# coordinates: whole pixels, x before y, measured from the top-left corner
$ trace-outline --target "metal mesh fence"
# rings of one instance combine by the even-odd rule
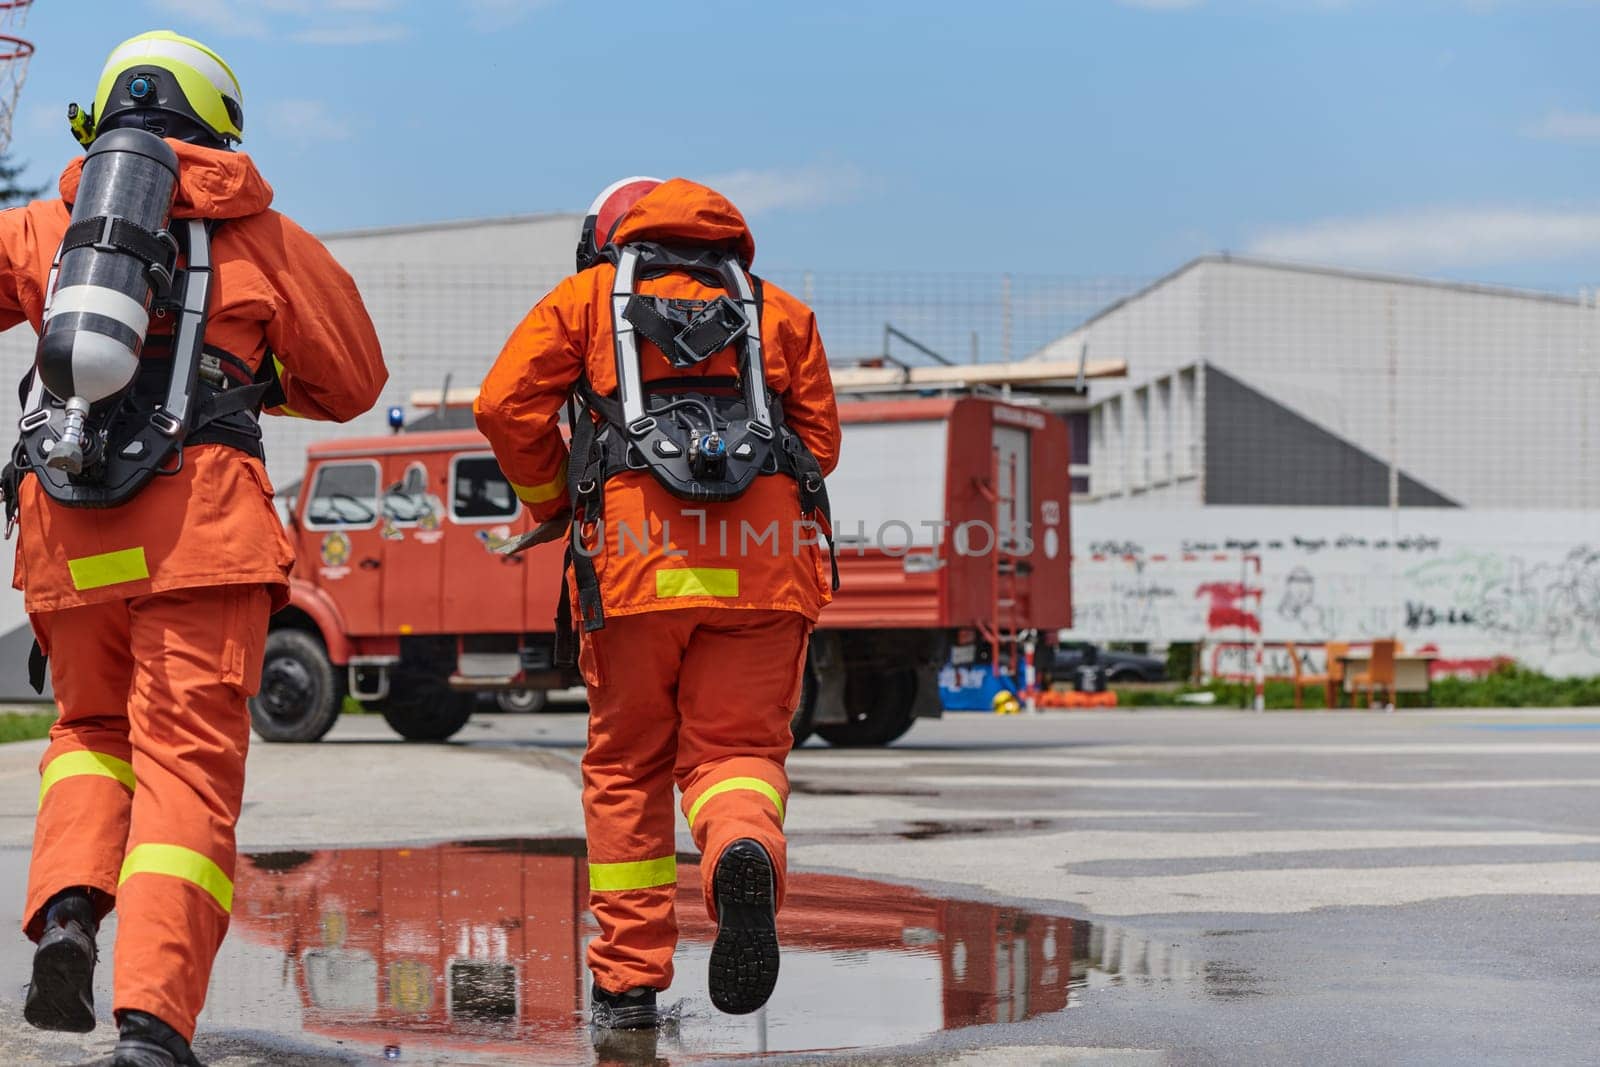
[[[1158,280],[969,274],[769,271],[765,277],[811,304],[836,367],[884,357],[903,363],[1122,360],[1126,377],[1092,381],[1087,397],[1053,401],[1073,427],[1076,615],[1101,639],[1160,642],[1208,638],[1212,618],[1244,625],[1202,567],[1192,581],[1136,561],[1211,551],[1260,554],[1264,595],[1238,601],[1261,608],[1252,624],[1274,640],[1326,640],[1406,633],[1456,659],[1482,661],[1504,654],[1563,670],[1600,672],[1600,489],[1592,470],[1600,454],[1600,314],[1592,290],[1552,294],[1403,280],[1213,256]],[[408,405],[416,392],[476,387],[519,318],[567,273],[567,266],[429,264],[417,258],[348,261],[382,335],[392,377],[379,409],[346,427],[270,419],[270,472],[281,486],[298,480],[307,443],[335,435],[386,433],[382,406]],[[0,352],[19,373],[32,356],[25,330],[0,339]],[[16,400],[0,392],[0,416],[15,426]],[[1119,561],[1117,573],[1094,571],[1096,558]]]

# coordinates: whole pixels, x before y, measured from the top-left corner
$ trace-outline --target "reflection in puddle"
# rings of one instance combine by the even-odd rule
[[[587,1058],[585,942],[595,933],[586,909],[587,875],[581,841],[549,839],[462,843],[435,847],[263,853],[245,857],[239,867],[232,941],[249,973],[234,972],[212,996],[242,997],[244,1014],[275,995],[298,1002],[279,1006],[305,1033],[410,1063],[543,1056],[556,1063]],[[1210,994],[1236,995],[1238,983],[1187,957],[1122,931],[994,904],[932,897],[914,890],[861,878],[793,872],[779,930],[784,947],[782,978],[771,1005],[756,1016],[737,1018],[716,1014],[704,994],[704,970],[714,929],[702,912],[698,865],[680,857],[678,978],[663,1002],[680,1000],[681,1025],[662,1039],[662,1055],[830,1049],[912,1043],[942,1030],[1018,1021],[1067,1008],[1071,990],[1135,980],[1185,983]]]

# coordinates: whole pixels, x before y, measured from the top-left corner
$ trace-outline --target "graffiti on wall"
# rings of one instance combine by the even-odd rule
[[[1124,512],[1117,532],[1085,543],[1090,549],[1114,546],[1122,552],[1091,551],[1074,557],[1075,631],[1100,640],[1251,642],[1258,633],[1268,642],[1364,641],[1395,635],[1412,647],[1432,646],[1448,658],[1513,658],[1557,673],[1600,674],[1600,530],[1567,512],[1549,516],[1454,512],[1427,518],[1441,528],[1386,536],[1357,532],[1317,533],[1315,527],[1284,528],[1308,512],[1327,520],[1312,509],[1275,509],[1259,523],[1281,528],[1258,537],[1156,536],[1150,530],[1167,524]],[[1554,531],[1571,532],[1568,540],[1542,540]],[[1248,561],[1259,559],[1259,574]]]

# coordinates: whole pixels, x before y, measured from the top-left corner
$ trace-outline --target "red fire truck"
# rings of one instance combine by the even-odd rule
[[[292,985],[305,1031],[374,1052],[384,1047],[409,1061],[442,1062],[464,1052],[474,1057],[513,1056],[520,1062],[573,1063],[587,1059],[585,943],[596,931],[586,912],[588,880],[581,841],[507,840],[428,847],[265,853],[240,858],[234,935],[285,957],[263,961],[271,982]],[[764,1041],[763,1052],[911,1042],[945,1029],[1014,1022],[1062,1010],[1094,964],[1089,925],[1001,904],[934,898],[910,888],[855,877],[794,873],[778,920],[785,954],[778,1001],[762,1022],[720,1018],[720,1042]],[[702,911],[699,866],[688,858],[679,863],[679,970],[692,986],[716,932]]]
[[[291,583],[292,604],[272,619],[260,693],[250,704],[256,731],[269,741],[314,741],[330,730],[347,696],[380,713],[402,737],[443,741],[465,725],[480,692],[499,692],[512,705],[536,706],[544,691],[580,684],[576,671],[555,665],[553,623],[561,575],[562,547],[551,543],[511,557],[496,551],[530,524],[482,437],[472,430],[430,430],[377,438],[335,440],[315,445],[288,520],[299,558]],[[1028,634],[1050,635],[1070,623],[1068,433],[1062,420],[1039,409],[980,396],[860,401],[843,404],[843,459],[830,481],[842,584],[813,637],[803,699],[795,717],[796,744],[814,732],[836,746],[884,745],[898,738],[920,717],[942,714],[936,675],[946,661],[1007,663]]]

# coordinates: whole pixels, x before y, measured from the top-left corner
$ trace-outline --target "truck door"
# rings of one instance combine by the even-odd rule
[[[400,455],[386,457],[380,535],[385,543],[382,577],[383,627],[387,634],[422,634],[446,632],[438,608],[444,565],[446,508],[444,498],[446,492],[445,455],[421,457]]]
[[[522,632],[525,555],[501,556],[494,550],[528,527],[520,502],[492,456],[488,451],[453,455],[450,460],[448,495],[449,518],[439,614],[445,631],[466,634],[518,633]]]
[[[381,577],[384,543],[380,534],[380,465],[373,459],[338,460],[322,462],[311,474],[301,522],[308,535],[304,540],[320,556],[313,566],[312,580],[334,600],[345,622],[347,632],[353,635],[375,635],[381,633],[382,603]]]

